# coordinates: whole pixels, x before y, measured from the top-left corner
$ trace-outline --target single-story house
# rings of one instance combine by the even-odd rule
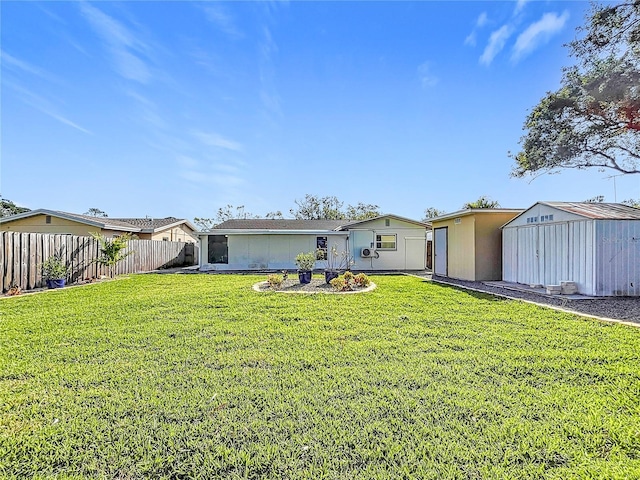
[[[433,234],[433,250],[434,256],[433,271],[435,275],[471,281],[494,280],[500,280],[502,275],[502,240],[500,227],[506,222],[521,213],[523,209],[468,209],[442,215],[431,219]]]
[[[559,285],[563,282],[575,282],[579,293],[592,296],[640,296],[640,209],[616,203],[558,202],[538,202],[503,226],[503,280],[527,285]]]
[[[225,221],[210,231],[200,233],[200,270],[292,270],[296,268],[295,261],[296,254],[322,249],[329,250],[335,245],[339,253],[348,252],[353,258],[352,270],[361,271],[384,270],[424,270],[426,263],[426,235],[429,224],[393,215],[383,215],[375,218],[361,221],[335,220],[257,219],[237,219]],[[317,269],[326,268],[326,261],[320,259],[316,264]]]
[[[187,220],[170,217],[160,219],[138,218],[121,218],[99,217],[42,209],[38,209],[6,217],[0,218],[0,231],[28,232],[37,233],[67,234],[81,236],[89,236],[92,232],[97,232],[109,238],[129,233],[141,239],[175,241],[191,243],[197,243],[196,228]]]

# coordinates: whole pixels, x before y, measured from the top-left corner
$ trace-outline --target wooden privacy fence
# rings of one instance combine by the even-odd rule
[[[34,233],[0,232],[0,281],[3,294],[12,286],[16,285],[25,290],[41,287],[46,284],[42,277],[41,265],[50,256],[60,254],[69,268],[68,282],[74,283],[108,274],[108,268],[94,262],[99,255],[99,243],[91,237],[51,234]],[[198,247],[189,243],[146,240],[130,240],[125,252],[133,252],[115,266],[115,274],[145,272],[163,268],[196,265],[198,260]]]

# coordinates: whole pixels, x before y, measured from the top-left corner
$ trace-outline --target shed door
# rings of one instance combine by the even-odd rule
[[[538,229],[536,226],[530,226],[528,227],[517,227],[517,283],[528,284],[540,284],[539,271],[539,249],[538,244],[539,240]]]
[[[423,270],[425,267],[425,255],[426,251],[425,246],[425,237],[405,237],[405,270]]]
[[[434,275],[447,276],[448,250],[448,231],[447,227],[443,227],[434,229],[434,240],[435,244],[434,261]]]

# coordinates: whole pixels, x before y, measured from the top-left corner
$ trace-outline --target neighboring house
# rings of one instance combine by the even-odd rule
[[[297,254],[322,249],[330,250],[334,244],[339,252],[349,252],[355,262],[352,266],[352,270],[421,270],[425,268],[426,258],[426,235],[428,224],[393,215],[383,215],[372,219],[356,222],[345,220],[310,220],[266,219],[228,220],[208,232],[200,232],[200,270],[291,270],[296,268],[294,260]],[[319,269],[325,268],[326,262],[320,259],[315,266]]]
[[[575,282],[579,293],[592,296],[640,296],[640,210],[622,204],[605,203],[538,202],[503,226],[503,280],[530,285],[558,285],[565,280]]]
[[[146,239],[191,242],[196,243],[195,227],[189,222],[172,217],[161,219],[148,219],[97,217],[43,209],[38,209],[7,217],[0,218],[0,231],[30,232],[39,233],[68,234],[82,236],[87,236],[96,231],[109,238],[129,233],[141,239]]]
[[[494,280],[500,280],[502,273],[502,240],[500,228],[505,223],[523,211],[522,209],[467,209],[439,216],[431,220],[433,232],[433,271],[435,275],[471,281]]]
[[[140,228],[141,229],[136,235],[141,239],[159,240],[192,243],[197,243],[198,239],[195,228],[189,221],[172,217],[155,219],[149,218],[120,218],[114,219]]]

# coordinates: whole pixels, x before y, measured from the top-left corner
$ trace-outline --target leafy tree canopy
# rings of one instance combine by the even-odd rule
[[[462,209],[486,209],[497,208],[500,206],[498,201],[492,201],[489,197],[485,196],[480,196],[476,201],[470,202],[465,203],[462,207]]]
[[[424,217],[421,221],[427,221],[431,219],[447,213],[443,210],[438,209],[433,207],[427,207],[424,212]]]
[[[261,218],[246,211],[244,205],[242,205],[235,207],[229,204],[224,207],[219,208],[215,217],[211,218],[199,217],[194,217],[194,224],[202,231],[208,231],[212,229],[217,225],[231,219],[242,219]]]
[[[304,199],[301,200],[295,199],[296,208],[290,209],[290,214],[297,219],[345,219],[345,214],[342,208],[344,203],[334,196],[330,196],[320,197],[316,195],[306,194]]]
[[[354,220],[365,220],[377,217],[381,215],[378,205],[370,204],[366,204],[359,202],[356,206],[348,205],[345,213],[347,219]]]
[[[315,195],[306,194],[304,200],[295,200],[296,208],[290,209],[290,214],[297,219],[331,219],[340,220],[344,219],[353,220],[364,220],[377,217],[381,215],[378,205],[368,204],[360,202],[356,205],[347,205],[346,209],[343,208],[344,203],[334,196],[326,196],[322,197]]]
[[[89,210],[88,211],[83,214],[91,216],[105,218],[109,216],[103,211],[97,208],[89,208]]]
[[[28,208],[18,206],[13,202],[7,199],[0,198],[0,218],[14,215],[30,211],[30,209]]]
[[[512,175],[518,177],[540,173],[551,173],[566,168],[582,169],[591,167],[613,169],[626,174],[640,173],[640,0],[636,0],[612,5],[594,5],[586,25],[577,30],[583,35],[569,44],[571,54],[576,60],[576,64],[565,69],[560,89],[546,95],[527,117],[524,126],[526,133],[520,140],[521,151],[514,155],[515,165]]]

